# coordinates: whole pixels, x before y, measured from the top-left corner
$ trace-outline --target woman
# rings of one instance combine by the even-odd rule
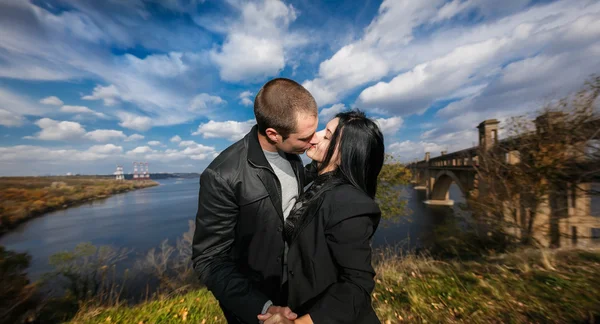
[[[374,288],[374,270],[371,264],[371,250],[370,241],[380,221],[380,211],[374,199],[377,187],[377,178],[384,162],[384,148],[383,137],[377,125],[360,111],[351,111],[339,114],[327,124],[319,144],[307,151],[307,155],[318,163],[319,175],[311,186],[299,200],[285,223],[284,230],[289,249],[287,256],[289,293],[288,306],[299,316],[293,323],[380,323],[371,305],[371,293]],[[258,317],[266,324],[292,322],[278,315],[262,315]]]

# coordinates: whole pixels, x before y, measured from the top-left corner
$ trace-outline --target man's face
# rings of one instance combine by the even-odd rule
[[[297,115],[297,126],[294,132],[290,134],[288,138],[283,141],[276,143],[277,148],[283,152],[295,154],[302,154],[314,144],[317,137],[316,135],[316,131],[318,123],[318,117],[314,115],[301,113]]]

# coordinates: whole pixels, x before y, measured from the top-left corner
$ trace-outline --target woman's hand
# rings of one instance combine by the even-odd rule
[[[258,315],[258,319],[264,322],[262,323],[264,324],[293,324],[296,322],[294,321],[289,319],[285,316],[280,313],[272,314],[268,313],[263,315]]]
[[[290,307],[270,306],[267,311],[267,313],[258,315],[259,320],[269,324],[274,323],[292,323],[297,318],[297,314],[291,311]],[[288,321],[282,321],[278,318],[283,318]],[[275,317],[275,319],[271,318]]]

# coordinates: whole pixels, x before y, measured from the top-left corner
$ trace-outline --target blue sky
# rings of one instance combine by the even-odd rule
[[[600,71],[600,1],[585,0],[420,0],[371,1],[185,0],[1,0],[0,11],[0,175],[80,174],[112,173],[118,163],[130,173],[132,161],[148,161],[152,172],[201,172],[219,152],[244,135],[253,123],[252,101],[260,86],[273,77],[289,77],[303,84],[315,97],[319,106],[321,127],[338,111],[358,106],[378,121],[384,131],[387,151],[405,161],[421,158],[426,150],[437,156],[442,149],[451,151],[472,146],[476,141],[475,127],[483,120],[533,113],[550,100],[558,99],[581,87],[587,77]]]

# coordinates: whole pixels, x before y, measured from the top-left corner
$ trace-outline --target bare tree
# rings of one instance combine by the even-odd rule
[[[599,221],[589,216],[589,197],[600,194],[589,184],[600,181],[600,120],[598,113],[600,90],[600,77],[592,77],[578,93],[545,106],[534,120],[523,116],[511,118],[503,128],[508,137],[490,148],[481,148],[478,153],[477,178],[477,189],[471,193],[469,203],[475,215],[486,220],[499,231],[504,231],[526,244],[560,246],[562,236],[576,240],[586,236],[577,232],[577,225]]]

